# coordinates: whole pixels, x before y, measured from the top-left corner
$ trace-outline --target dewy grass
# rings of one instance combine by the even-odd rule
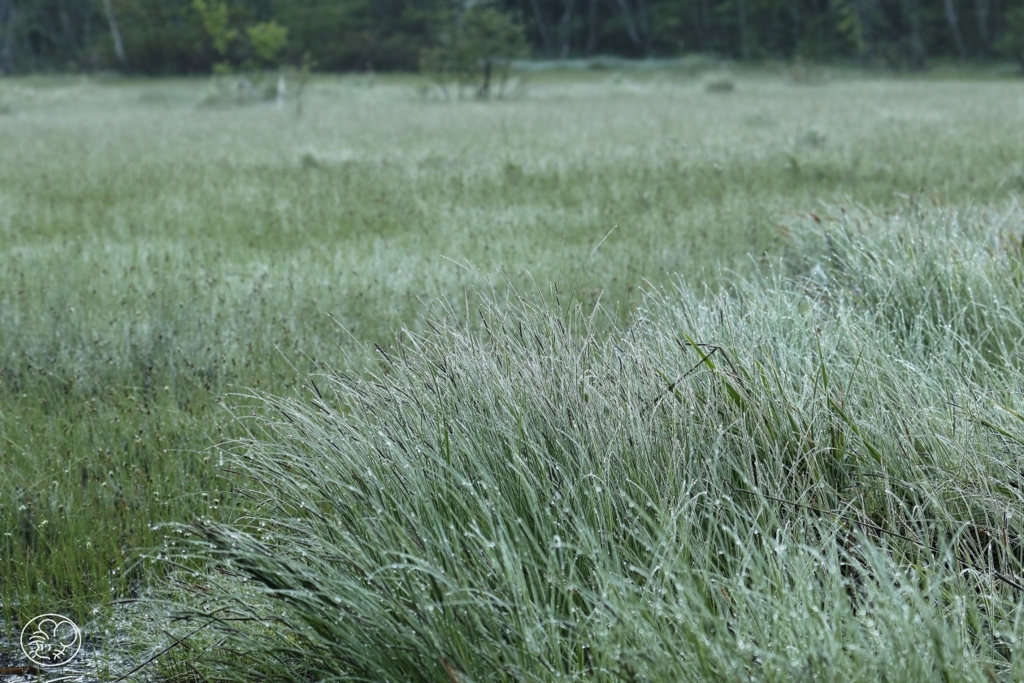
[[[970,206],[938,212],[919,199],[908,198],[904,212],[890,220],[883,234],[865,241],[862,211],[853,210],[852,215],[837,223],[837,229],[818,231],[811,240],[797,238],[791,247],[806,265],[817,262],[828,266],[833,286],[854,299],[859,307],[876,310],[880,322],[893,331],[904,343],[920,346],[915,352],[925,356],[1019,360],[1020,346],[1024,337],[1016,307],[1022,303],[1021,286],[1024,282],[1021,241],[1024,236],[1016,228],[1017,210],[982,209]],[[950,335],[948,329],[958,330],[956,335]]]
[[[422,333],[404,331],[378,371],[367,374],[331,373],[310,380],[307,400],[260,396],[265,408],[247,421],[251,435],[224,454],[255,483],[252,517],[232,525],[205,520],[189,526],[177,552],[205,557],[219,570],[201,578],[180,577],[189,629],[206,625],[218,647],[193,663],[210,680],[246,680],[257,673],[282,680],[324,679],[454,681],[798,679],[931,681],[1008,679],[1021,675],[1022,578],[1020,467],[1024,443],[1018,335],[1024,301],[1012,278],[1022,259],[1013,239],[1024,226],[1016,209],[999,219],[933,207],[880,218],[862,210],[797,228],[806,243],[833,244],[835,255],[824,261],[824,284],[799,275],[808,265],[793,261],[792,275],[736,284],[729,293],[701,298],[685,286],[654,293],[629,327],[599,335],[594,312],[577,307],[570,316],[533,295],[485,295],[479,325],[470,329],[451,310]],[[903,291],[902,319],[878,303],[900,285],[896,272],[909,283],[929,272],[961,273],[942,287],[969,286],[976,317]],[[881,270],[855,262],[859,253]],[[935,245],[913,242],[927,232]]]
[[[249,513],[211,445],[245,435],[220,400],[244,387],[293,396],[303,374],[328,365],[350,374],[390,365],[371,343],[394,355],[394,329],[425,335],[433,301],[446,298],[460,319],[478,320],[476,292],[557,282],[561,307],[598,239],[619,225],[586,267],[572,299],[589,312],[599,298],[606,308],[593,321],[595,339],[636,316],[645,281],[658,288],[680,276],[696,287],[707,281],[711,295],[787,251],[809,254],[803,275],[820,265],[831,297],[879,282],[852,311],[882,310],[874,324],[929,361],[918,363],[940,378],[944,362],[980,386],[1007,387],[997,361],[1016,349],[1013,292],[979,286],[977,278],[998,265],[975,240],[968,267],[917,253],[912,265],[878,266],[857,255],[854,224],[843,266],[832,258],[824,233],[810,233],[799,246],[779,230],[800,215],[841,211],[835,200],[885,212],[922,191],[951,204],[1001,205],[1024,189],[1024,139],[1017,135],[1019,97],[1007,82],[893,80],[842,74],[817,88],[794,87],[775,76],[736,73],[736,89],[726,97],[705,93],[699,75],[653,69],[629,74],[595,72],[530,74],[524,96],[513,101],[442,103],[422,100],[409,77],[321,78],[310,85],[303,118],[267,106],[221,111],[198,107],[207,83],[197,80],[100,83],[86,78],[8,79],[3,88],[11,111],[0,118],[0,468],[0,596],[7,634],[38,613],[60,611],[86,626],[115,599],[131,599],[160,577],[163,565],[141,557],[169,536],[162,524],[204,517],[225,522]],[[864,435],[864,452],[876,425],[860,421],[840,397],[785,383],[809,368],[780,357],[745,366],[730,352],[744,380],[721,374],[717,390],[738,406],[752,404],[742,382],[767,381],[853,425],[836,426],[836,450]],[[960,396],[930,420],[960,426],[976,418],[1015,435],[1014,395],[1009,390]],[[791,444],[780,451],[799,464],[807,427],[815,441],[833,433],[770,402],[775,421],[758,438]],[[967,487],[957,508],[993,517],[985,533],[1001,530],[1003,512],[986,506],[985,491]],[[682,338],[695,377],[729,368],[722,352],[700,346],[705,361]],[[912,289],[949,276],[942,305],[929,303]],[[660,367],[658,412],[674,402],[672,367]],[[855,485],[839,461],[814,462],[838,487]],[[968,353],[942,329],[947,319],[976,350]],[[830,362],[814,372],[846,391]],[[1005,406],[990,414],[970,412],[990,398]],[[878,494],[864,505],[874,512],[895,504]],[[933,324],[899,314],[919,304]],[[934,510],[959,493],[950,482]],[[984,242],[1010,262],[1008,246]],[[895,392],[886,405],[919,399]],[[938,448],[920,435],[914,448]],[[711,338],[689,330],[695,344]],[[889,293],[889,276],[904,284]]]

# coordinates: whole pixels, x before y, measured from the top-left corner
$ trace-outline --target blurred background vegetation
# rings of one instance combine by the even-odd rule
[[[1024,4],[1016,0],[492,0],[27,0],[0,0],[0,73],[112,70],[149,75],[200,73],[227,68],[314,64],[321,70],[404,70],[448,68],[455,70],[468,42],[483,52],[474,56],[487,62],[496,52],[502,57],[566,59],[605,55],[625,57],[670,57],[699,52],[743,60],[788,59],[855,62],[866,66],[911,69],[927,68],[930,60],[1014,60],[1024,65]]]

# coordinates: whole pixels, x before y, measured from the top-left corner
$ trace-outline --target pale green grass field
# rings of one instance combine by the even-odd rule
[[[862,204],[882,215],[914,205],[919,194],[940,207],[993,207],[993,216],[1005,216],[1024,191],[1024,83],[1013,80],[919,80],[840,73],[821,85],[800,86],[768,73],[740,73],[731,93],[708,93],[704,76],[659,72],[532,74],[508,100],[451,102],[421,95],[421,83],[410,77],[322,78],[309,86],[301,119],[290,106],[200,107],[209,84],[202,80],[105,82],[40,78],[0,81],[0,233],[0,467],[0,601],[9,624],[42,612],[63,612],[87,624],[109,612],[110,602],[142,593],[162,566],[141,559],[167,537],[160,524],[199,518],[230,521],[243,513],[214,444],[245,433],[222,401],[238,413],[254,401],[228,395],[248,386],[283,396],[298,393],[300,374],[326,366],[354,372],[387,365],[371,344],[392,349],[399,327],[423,333],[444,298],[451,318],[477,320],[480,291],[538,291],[564,309],[578,273],[600,239],[617,226],[583,272],[574,295],[588,313],[600,298],[595,334],[609,334],[642,307],[642,291],[684,281],[697,292],[718,292],[784,255],[803,254],[807,245],[792,238],[793,227]]]

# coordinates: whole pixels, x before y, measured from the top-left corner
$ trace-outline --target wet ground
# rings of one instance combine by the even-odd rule
[[[77,655],[62,666],[40,667],[30,660],[21,645],[21,627],[16,628],[0,620],[0,683],[55,683],[59,681],[71,683],[111,683],[119,680],[146,683],[157,680],[153,664],[140,666],[160,651],[161,647],[150,648],[153,652],[147,652],[125,634],[131,632],[140,620],[147,620],[147,615],[135,604],[116,605],[113,615],[98,617],[91,622],[78,625],[81,636],[81,647]]]

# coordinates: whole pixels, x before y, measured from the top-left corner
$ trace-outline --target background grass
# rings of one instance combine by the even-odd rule
[[[1017,135],[1022,92],[1017,81],[877,79],[844,72],[811,87],[769,74],[733,74],[733,92],[708,93],[705,76],[668,71],[538,73],[507,102],[447,102],[422,95],[419,82],[399,77],[322,79],[309,86],[303,118],[272,106],[213,108],[200,106],[208,84],[202,81],[118,82],[39,78],[2,81],[5,114],[0,115],[0,461],[8,474],[0,485],[0,594],[8,624],[48,610],[67,613],[80,621],[143,589],[152,577],[139,552],[165,540],[159,523],[203,517],[224,522],[242,514],[210,445],[243,433],[219,402],[232,388],[251,387],[279,394],[295,393],[300,374],[327,364],[353,372],[387,363],[367,345],[393,346],[399,324],[422,333],[430,304],[445,296],[456,319],[478,310],[473,293],[511,284],[523,292],[557,281],[562,306],[579,269],[605,232],[618,226],[587,267],[575,294],[587,311],[600,297],[609,313],[596,318],[608,331],[636,311],[644,283],[666,284],[677,274],[697,289],[704,282],[714,291],[783,254],[819,254],[831,277],[858,291],[867,275],[900,280],[905,298],[931,281],[948,282],[946,298],[923,297],[914,305],[935,306],[934,319],[1008,331],[974,337],[991,376],[994,359],[1008,358],[1016,317],[970,307],[968,297],[982,295],[965,265],[907,270],[899,258],[888,272],[833,264],[836,237],[794,236],[791,223],[812,211],[822,221],[859,202],[885,213],[925,193],[933,203],[1004,206],[1024,190],[1024,141]],[[950,336],[913,327],[897,304],[872,288],[884,323],[945,354],[956,347]]]

